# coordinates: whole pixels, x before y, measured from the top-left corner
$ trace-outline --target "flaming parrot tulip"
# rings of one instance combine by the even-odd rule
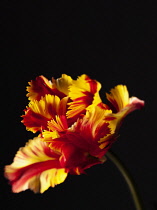
[[[24,147],[20,148],[15,157],[12,164],[5,167],[5,176],[10,182],[13,192],[20,192],[27,189],[42,193],[49,188],[61,183],[65,180],[68,174],[74,174],[78,175],[85,172],[86,169],[96,164],[104,163],[106,159],[105,155],[117,138],[119,129],[126,115],[137,109],[141,109],[145,102],[135,97],[130,97],[126,86],[118,85],[105,95],[109,101],[108,105],[103,103],[99,95],[101,84],[97,81],[84,74],[80,76],[77,80],[73,80],[70,76],[63,74],[59,79],[55,80],[54,78],[50,81],[43,76],[39,76],[33,81],[29,82],[29,86],[27,87],[29,103],[24,112],[22,123],[25,125],[27,130],[37,134],[38,131],[38,136],[28,142]]]

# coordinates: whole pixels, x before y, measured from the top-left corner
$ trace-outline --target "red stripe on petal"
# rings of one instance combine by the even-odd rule
[[[50,120],[45,117],[41,115],[30,110],[28,110],[25,115],[21,116],[23,117],[23,120],[21,122],[25,125],[27,129],[33,132],[41,131],[41,127],[43,129],[47,129],[47,121]]]
[[[19,192],[28,181],[30,179],[35,176],[41,175],[40,174],[44,171],[45,171],[49,169],[56,168],[61,168],[59,161],[53,160],[47,160],[49,161],[39,162],[35,163],[25,167],[24,168],[16,169],[14,173],[6,174],[6,179],[7,177],[10,181],[11,186],[12,184],[12,188],[13,192]]]
[[[97,91],[97,82],[94,80],[90,80],[89,82],[90,86],[90,89],[91,93],[95,94]]]
[[[107,121],[111,121],[115,119],[116,119],[116,117],[110,116],[106,116],[105,119]]]
[[[58,90],[57,89],[56,87],[53,87],[52,83],[49,81],[43,76],[39,76],[37,77],[36,78],[36,79],[31,81],[30,83],[29,81],[30,86],[27,87],[27,91],[30,92],[26,95],[28,96],[30,100],[38,100],[38,102],[41,98],[41,97],[46,95],[47,94],[56,95],[60,97],[61,98],[65,97],[66,95]]]
[[[45,142],[41,141],[41,138],[37,137],[27,143],[25,147],[20,148],[16,155],[12,164],[5,167],[5,177],[9,179],[10,183],[12,186],[13,192],[19,192],[30,188],[31,189],[35,192],[39,192],[41,187],[41,192],[45,191],[48,187],[53,186],[57,184],[62,182],[66,176],[64,172],[64,170],[61,166],[59,160],[60,155],[57,155],[54,151],[49,148]],[[49,180],[46,180],[46,177],[44,177],[47,173],[51,175],[52,173],[53,177],[49,176]]]
[[[90,77],[86,75],[85,79],[89,84],[90,88],[90,92],[93,94],[95,94],[98,90],[99,92],[100,87],[100,83],[95,80],[91,79]]]

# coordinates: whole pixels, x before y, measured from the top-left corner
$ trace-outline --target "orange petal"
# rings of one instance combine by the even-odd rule
[[[59,157],[59,155],[57,154],[49,148],[45,142],[41,141],[41,138],[37,137],[27,143],[25,147],[21,148],[20,149],[17,153],[12,164],[5,167],[5,175],[10,181],[11,186],[12,184],[12,188],[13,192],[18,192],[23,191],[27,189],[31,189],[35,192],[40,192],[42,193],[50,187],[50,186],[53,187],[58,184],[64,181],[67,175],[68,174],[64,171],[66,170],[60,166]]]

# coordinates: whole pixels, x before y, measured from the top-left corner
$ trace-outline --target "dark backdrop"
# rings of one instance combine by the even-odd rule
[[[135,1],[115,3],[111,1],[107,0],[105,1],[78,1],[71,3],[64,1],[53,1],[53,3],[35,3],[29,4],[26,1],[18,3],[6,1],[4,7],[2,7],[3,19],[3,24],[2,33],[4,36],[3,42],[4,46],[2,62],[4,61],[4,66],[1,72],[1,134],[2,150],[1,155],[2,171],[5,164],[11,163],[14,156],[19,147],[24,146],[26,141],[34,136],[31,132],[27,132],[24,126],[20,123],[23,110],[27,104],[27,101],[25,88],[28,82],[39,75],[43,75],[50,79],[52,77],[59,78],[63,72],[70,75],[75,79],[82,74],[86,74],[102,83],[101,95],[105,103],[105,93],[118,84],[126,84],[129,90],[130,96],[134,95],[146,101],[144,109],[130,114],[125,121],[120,131],[120,136],[117,142],[113,145],[112,149],[123,161],[130,171],[136,182],[147,209],[154,209],[157,201],[156,160],[157,145],[156,140],[156,78],[155,74],[157,66],[155,62],[156,53],[155,49],[156,43],[156,35],[155,6],[150,1],[146,4]],[[2,192],[2,209],[35,209],[33,208],[60,210],[66,209],[73,210],[96,209],[113,210],[117,209],[124,210],[133,210],[134,208],[128,189],[120,173],[109,160],[103,165],[95,166],[87,170],[87,175],[74,176],[69,175],[66,181],[53,189],[52,187],[42,195],[34,193],[28,190],[18,194],[13,194],[7,180],[2,176],[1,188]]]

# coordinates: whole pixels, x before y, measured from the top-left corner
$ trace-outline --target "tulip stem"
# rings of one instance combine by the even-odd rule
[[[109,150],[106,154],[106,158],[107,156],[115,165],[119,170],[124,178],[127,184],[129,189],[136,208],[136,210],[144,210],[144,208],[140,197],[138,192],[134,181],[132,177],[125,166],[124,165],[114,153],[110,151]]]

